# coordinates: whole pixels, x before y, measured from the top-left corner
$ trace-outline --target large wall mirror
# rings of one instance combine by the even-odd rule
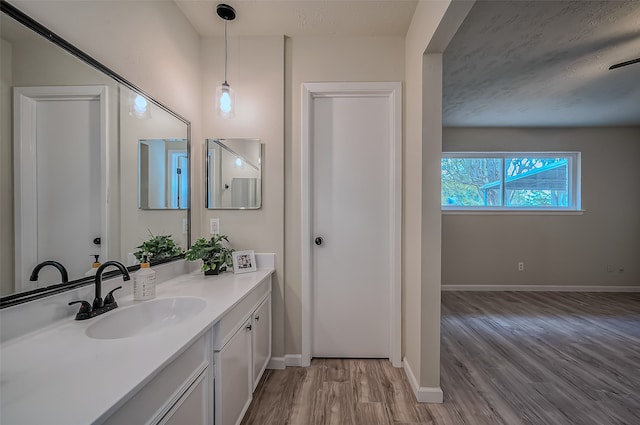
[[[0,305],[4,307],[92,282],[91,269],[96,254],[100,261],[117,260],[134,268],[136,248],[153,235],[169,235],[183,250],[189,247],[189,157],[190,125],[188,121],[101,64],[86,55],[3,1],[0,17],[1,91],[0,194],[3,204],[0,219],[1,244],[0,267]],[[62,282],[61,273],[53,267],[44,267],[34,282],[29,278],[37,264],[50,260],[63,264],[67,271],[69,283]]]
[[[257,209],[261,207],[261,156],[262,146],[259,139],[206,139],[207,189],[207,209]]]

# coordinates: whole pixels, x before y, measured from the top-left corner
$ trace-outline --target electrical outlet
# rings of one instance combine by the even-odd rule
[[[524,262],[518,262],[518,271],[524,271]]]
[[[607,272],[611,273],[614,272],[614,265],[610,264],[608,264],[607,267]]]
[[[188,225],[187,220],[185,217],[182,222],[183,230],[183,234],[187,234],[188,232]]]
[[[217,218],[214,218],[210,219],[210,234],[213,235],[219,235],[220,233],[220,220]]]

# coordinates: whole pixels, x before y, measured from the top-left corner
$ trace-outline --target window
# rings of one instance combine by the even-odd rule
[[[441,203],[443,210],[580,210],[580,186],[579,182],[580,152],[457,152],[443,154],[441,165],[442,186]]]

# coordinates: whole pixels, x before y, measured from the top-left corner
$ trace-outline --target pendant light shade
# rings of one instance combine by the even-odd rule
[[[226,80],[226,81],[216,88],[216,104],[217,114],[223,118],[231,118],[235,116],[235,94],[234,90],[230,87]]]
[[[225,29],[224,30],[225,53],[224,60],[224,82],[216,88],[216,110],[218,115],[223,118],[231,118],[235,116],[235,93],[228,83],[227,80],[227,64],[228,52],[227,29],[227,22],[235,19],[236,15],[235,11],[231,6],[224,4],[219,4],[216,9],[218,16],[224,20]]]

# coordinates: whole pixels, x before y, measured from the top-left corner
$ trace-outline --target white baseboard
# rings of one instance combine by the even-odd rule
[[[288,354],[283,357],[272,357],[269,362],[267,366],[268,369],[284,369],[287,367],[302,367],[302,358],[301,354]]]
[[[640,286],[601,286],[579,285],[441,285],[441,291],[538,291],[561,292],[640,292]]]
[[[286,368],[285,359],[284,357],[271,357],[271,358],[268,363],[266,368],[269,369],[284,369]]]
[[[403,360],[403,367],[409,380],[410,385],[413,391],[417,401],[421,403],[443,403],[443,393],[441,387],[419,387],[418,382],[405,356]]]
[[[302,355],[300,354],[288,354],[284,356],[285,361],[285,365],[288,367],[301,367],[302,365]]]

